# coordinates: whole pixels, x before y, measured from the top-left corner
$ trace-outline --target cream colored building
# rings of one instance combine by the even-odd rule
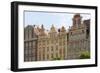
[[[37,59],[38,61],[51,60],[65,59],[67,55],[66,53],[67,51],[67,34],[65,29],[63,26],[61,29],[57,30],[56,29],[52,24],[50,31],[46,32],[46,31],[43,26],[43,24],[41,28],[38,28],[38,29],[40,32],[38,36],[38,42],[37,55]]]

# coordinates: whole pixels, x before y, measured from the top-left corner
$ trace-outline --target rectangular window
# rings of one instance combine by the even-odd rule
[[[51,57],[53,60],[53,54],[52,52]]]
[[[47,47],[47,52],[49,52],[49,47]]]
[[[53,46],[51,46],[51,51],[53,51]]]
[[[49,60],[49,54],[47,54],[47,60]]]

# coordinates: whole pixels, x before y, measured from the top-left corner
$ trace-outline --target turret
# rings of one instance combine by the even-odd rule
[[[73,20],[73,26],[75,27],[79,27],[80,24],[81,26],[81,22],[82,16],[81,18],[80,13],[79,15],[78,13],[74,15]]]

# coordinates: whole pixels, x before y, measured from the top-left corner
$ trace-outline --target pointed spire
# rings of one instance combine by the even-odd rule
[[[41,26],[42,29],[44,29],[43,23]]]
[[[43,25],[42,23],[41,28],[43,31],[45,30]]]
[[[56,32],[54,25],[52,23],[51,32]]]
[[[55,28],[53,24],[52,25],[51,29],[55,30]]]
[[[33,25],[34,28],[36,25]]]
[[[54,25],[52,23],[52,28],[54,28]]]

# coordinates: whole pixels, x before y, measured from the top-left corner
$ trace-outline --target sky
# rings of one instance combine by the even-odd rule
[[[58,12],[46,12],[32,11],[24,11],[24,15],[25,19],[24,17],[25,28],[27,25],[35,25],[40,27],[43,23],[45,29],[48,30],[50,30],[51,26],[54,25],[56,29],[57,28],[58,29],[62,27],[63,25],[66,29],[66,30],[70,27],[68,26],[72,26],[72,19],[75,14],[76,13],[72,13],[62,12],[64,13]],[[82,16],[82,20],[88,19],[92,18],[90,16],[92,15],[88,14],[79,14]]]

